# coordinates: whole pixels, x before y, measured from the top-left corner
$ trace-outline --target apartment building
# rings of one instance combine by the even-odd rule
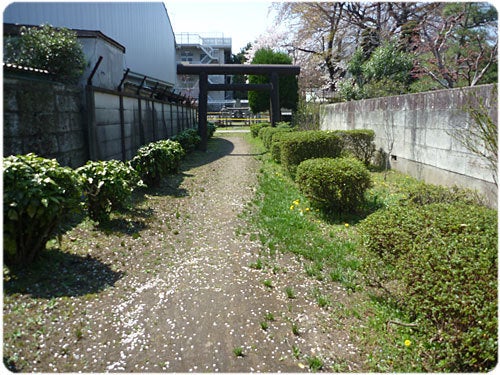
[[[176,47],[176,59],[177,63],[203,64],[223,64],[228,62],[231,56],[232,42],[231,38],[224,37],[223,33],[175,33]],[[197,98],[199,93],[198,86],[198,76],[178,75],[177,80],[176,91],[180,91],[182,95]],[[208,92],[208,111],[220,111],[224,106],[228,106],[234,103],[232,91],[225,92]],[[229,82],[230,77],[221,75],[209,75],[209,83],[220,83]]]

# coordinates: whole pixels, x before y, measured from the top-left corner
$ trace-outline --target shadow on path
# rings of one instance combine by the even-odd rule
[[[29,294],[33,297],[38,298],[50,299],[56,297],[75,297],[99,292],[114,284],[123,276],[121,272],[115,272],[110,267],[89,255],[85,257],[66,253],[58,249],[47,249],[42,252],[40,257],[27,269],[11,268],[8,278],[4,278],[4,293],[10,295],[18,293]]]

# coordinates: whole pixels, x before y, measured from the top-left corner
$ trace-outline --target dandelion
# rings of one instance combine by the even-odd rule
[[[407,347],[409,347],[411,345],[411,341],[408,339],[407,339],[404,341],[404,345]]]
[[[347,229],[349,226],[349,225],[350,224],[346,223],[344,224]]]
[[[294,199],[293,204],[298,206],[300,202],[299,200],[295,200]]]
[[[294,210],[295,206],[293,205],[291,205],[290,208],[290,210]]]
[[[306,210],[304,211],[309,212],[310,210],[310,208],[308,207],[304,209]]]

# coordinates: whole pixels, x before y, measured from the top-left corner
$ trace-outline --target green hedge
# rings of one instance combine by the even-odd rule
[[[257,138],[259,136],[259,132],[262,128],[271,126],[271,124],[266,122],[267,123],[258,123],[250,125],[250,129],[251,135],[253,138]]]
[[[334,133],[338,135],[342,139],[343,149],[343,153],[351,155],[362,161],[365,165],[369,165],[373,157],[375,150],[375,146],[374,142],[375,134],[374,130],[364,129],[354,129],[356,130],[335,131]]]
[[[188,153],[194,150],[198,145],[201,141],[201,138],[198,133],[197,129],[188,129],[172,137],[171,140],[179,143],[187,154]],[[208,132],[208,127],[207,130]]]
[[[31,153],[26,155],[11,156],[4,158],[3,167],[3,199],[4,219],[3,230],[4,260],[6,264],[28,265],[44,248],[47,242],[54,234],[59,224],[65,220],[68,213],[79,208],[82,193],[81,180],[78,174],[68,167],[61,167],[56,160],[49,160]]]
[[[424,182],[419,182],[419,183],[408,188],[406,188],[404,192],[407,196],[400,202],[404,204],[415,204],[422,205],[434,203],[452,203],[461,202],[467,204],[484,205],[484,199],[474,190],[460,188],[456,186],[450,187],[428,184]]]
[[[342,148],[342,143],[340,138],[334,132],[316,131],[301,131],[292,133],[281,141],[281,163],[291,176],[294,177],[298,165],[305,160],[315,158],[335,158],[340,156]]]
[[[136,171],[127,163],[116,160],[110,160],[108,161],[89,161],[83,166],[75,171],[82,176],[84,183],[84,191],[87,198],[87,205],[89,217],[96,221],[101,222],[109,220],[109,215],[111,211],[125,207],[127,204],[135,187],[142,185],[142,181]]]
[[[352,157],[334,159],[328,158],[309,159],[302,162],[297,169],[296,181],[300,189],[313,205],[329,210],[334,210],[340,212],[348,212],[357,209],[364,201],[364,197],[366,190],[372,185],[371,177],[369,172],[362,162]]]
[[[273,138],[275,134],[280,133],[286,132],[290,132],[293,130],[289,127],[285,126],[280,126],[282,127],[263,127],[259,132],[259,137],[262,141],[264,146],[269,150],[271,149],[272,141]]]
[[[359,224],[358,230],[362,237],[366,254],[363,259],[365,273],[372,284],[383,286],[392,299],[399,302],[399,306],[413,320],[417,322],[421,343],[415,348],[425,360],[428,367],[435,371],[468,372],[481,372],[493,369],[497,361],[497,212],[488,208],[460,203],[434,203],[426,205],[408,204],[395,206],[376,212]]]
[[[178,141],[170,140],[161,140],[144,146],[139,149],[136,156],[131,161],[132,167],[137,171],[144,182],[149,186],[158,186],[162,178],[169,174],[176,173],[179,169],[181,160],[185,153],[184,149]],[[188,133],[184,139],[183,137],[184,142],[190,142],[191,137]]]

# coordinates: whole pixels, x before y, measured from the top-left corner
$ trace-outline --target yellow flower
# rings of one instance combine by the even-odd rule
[[[349,225],[350,224],[346,223],[344,224],[347,229],[349,226]]]
[[[409,347],[411,345],[411,341],[407,339],[404,341],[404,345],[407,347]]]
[[[305,208],[306,213],[307,212],[310,211],[310,208],[306,207],[308,208]]]
[[[295,200],[294,199],[293,204],[298,205],[299,205],[300,201],[299,203],[299,200]]]
[[[292,205],[290,206],[290,210],[292,210],[296,207],[293,205]]]

